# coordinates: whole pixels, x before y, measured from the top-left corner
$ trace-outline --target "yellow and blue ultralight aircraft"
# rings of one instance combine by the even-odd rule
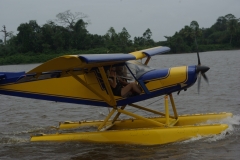
[[[228,124],[200,124],[209,120],[219,120],[227,117],[231,117],[233,113],[228,113],[224,112],[220,113],[194,114],[190,115],[178,115],[172,95],[173,92],[179,92],[190,87],[198,80],[198,89],[200,84],[201,76],[207,81],[208,80],[205,74],[210,68],[201,64],[198,52],[198,65],[184,66],[161,69],[155,69],[148,66],[147,65],[152,56],[158,55],[168,52],[171,48],[160,46],[153,48],[134,52],[127,54],[103,54],[81,55],[67,55],[56,58],[46,62],[27,72],[0,72],[0,94],[62,102],[90,105],[105,107],[109,107],[112,109],[104,120],[94,121],[87,121],[71,122],[73,121],[60,122],[58,130],[64,129],[64,130],[88,126],[95,126],[97,129],[93,132],[74,132],[50,134],[39,134],[31,136],[31,141],[82,141],[106,143],[114,143],[137,144],[148,145],[163,144],[185,140],[199,135],[204,136],[215,134],[219,134],[228,128]],[[127,97],[120,97],[113,94],[108,78],[108,71],[112,66],[123,68],[124,72],[123,78],[134,80],[141,88],[143,92],[139,95],[134,95]],[[152,98],[159,96],[164,96],[164,111],[162,112],[135,104],[137,102]],[[126,105],[159,115],[155,117],[144,117],[126,110]],[[121,120],[119,118],[120,114],[125,114],[134,118]],[[173,115],[169,114],[168,98],[170,99]],[[140,62],[143,58],[147,60],[144,63]]]

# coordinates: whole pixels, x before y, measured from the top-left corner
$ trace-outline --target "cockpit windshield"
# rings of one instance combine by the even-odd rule
[[[116,72],[117,77],[122,78],[129,81],[135,81],[135,77],[137,79],[143,75],[144,74],[150,71],[155,70],[154,68],[148,66],[141,63],[141,61],[134,60],[132,61],[127,61],[127,62],[112,66],[109,66],[105,68],[108,76],[110,75],[109,70],[113,66]]]
[[[126,64],[136,78],[137,79],[147,72],[152,71],[150,70],[155,70],[154,68],[147,66],[143,64],[139,61],[135,60],[131,61],[126,62]]]

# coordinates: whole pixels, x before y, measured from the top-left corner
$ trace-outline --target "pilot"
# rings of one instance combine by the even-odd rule
[[[109,71],[109,82],[112,89],[114,95],[117,96],[127,97],[133,94],[135,94],[139,95],[141,93],[141,89],[135,82],[127,83],[127,82],[122,80],[117,77],[116,71],[116,67],[111,67]]]
[[[127,77],[127,73],[126,68],[125,66],[116,66],[116,71],[117,75],[125,77]]]

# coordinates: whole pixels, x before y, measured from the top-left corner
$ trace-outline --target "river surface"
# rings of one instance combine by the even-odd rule
[[[34,143],[30,142],[30,135],[36,133],[56,132],[51,126],[57,126],[59,122],[69,120],[73,121],[86,120],[94,120],[103,119],[109,112],[108,108],[62,103],[0,95],[0,159],[61,159],[66,160],[70,159],[74,160],[81,159],[117,159],[121,160],[136,159],[218,159],[239,159],[240,155],[240,49],[233,51],[226,51],[204,52],[200,54],[202,64],[212,68],[206,73],[209,79],[209,85],[202,79],[200,94],[198,94],[196,84],[187,90],[182,92],[178,95],[174,93],[175,102],[179,115],[186,114],[222,112],[232,112],[234,116],[219,122],[228,124],[229,128],[223,134],[206,137],[198,137],[185,141],[162,145],[149,146],[131,145],[102,144],[75,142],[58,143],[48,142]],[[153,57],[149,65],[155,68],[163,68],[184,65],[192,65],[197,64],[197,55],[193,53],[189,54],[161,55]],[[27,71],[40,64],[32,64],[28,65],[14,65],[0,66],[0,71]],[[158,97],[138,103],[153,109],[164,109],[162,97]],[[135,113],[147,116],[153,116],[153,115],[128,107],[127,109]]]

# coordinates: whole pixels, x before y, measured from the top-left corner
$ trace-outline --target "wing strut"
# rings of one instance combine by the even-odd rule
[[[84,81],[79,77],[72,72],[73,71],[68,71],[67,73],[77,80],[79,82],[82,84],[90,90],[95,94],[102,99],[108,104],[111,106],[116,106],[114,105],[116,102],[116,100],[114,104],[114,101],[110,100],[109,100],[104,97],[93,88],[90,86]]]
[[[108,80],[105,72],[103,67],[98,67],[98,68],[100,72],[104,83],[108,93],[110,97],[111,106],[114,107],[117,105],[116,101],[114,97],[113,93]]]
[[[150,55],[145,62],[144,64],[147,65],[151,58]]]

